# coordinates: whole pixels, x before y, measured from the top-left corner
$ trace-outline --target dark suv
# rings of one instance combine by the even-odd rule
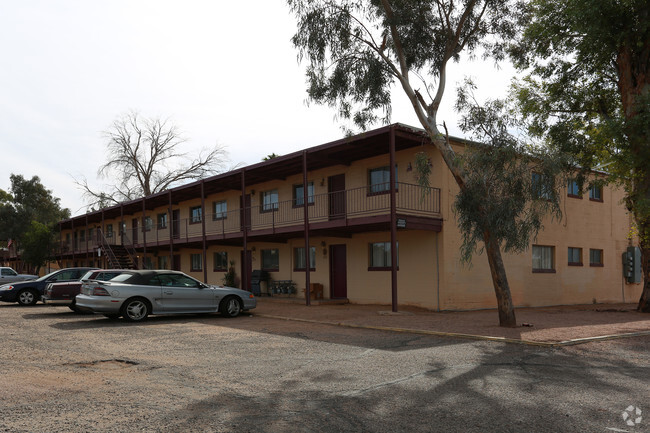
[[[7,302],[16,302],[20,305],[26,306],[31,305],[35,305],[41,297],[47,285],[54,282],[79,281],[87,271],[98,268],[80,267],[82,268],[69,268],[58,270],[39,278],[35,280],[7,284],[0,286],[0,301]]]

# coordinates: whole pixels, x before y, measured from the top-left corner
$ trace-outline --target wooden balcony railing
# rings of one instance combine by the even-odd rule
[[[350,220],[364,217],[386,215],[390,213],[390,194],[387,183],[369,187],[361,187],[340,191],[315,195],[308,198],[308,212],[310,224],[335,220]],[[263,230],[296,227],[300,229],[304,222],[303,196],[295,199],[246,208],[246,225],[249,233],[254,234],[256,230]],[[143,228],[127,229],[124,237],[115,232],[104,240],[109,243],[119,244],[128,239],[133,239],[136,246],[144,243],[148,245],[167,244],[171,238],[185,240],[200,238],[203,234],[203,221],[185,218],[171,221],[171,226]],[[440,218],[440,188],[423,188],[417,185],[398,182],[396,194],[396,211],[401,215],[409,215],[423,217]],[[234,236],[242,234],[244,211],[240,208],[222,213],[209,213],[205,215],[205,236]],[[85,250],[85,245],[81,244],[74,248],[64,243],[62,250]],[[97,243],[90,241],[89,250]]]

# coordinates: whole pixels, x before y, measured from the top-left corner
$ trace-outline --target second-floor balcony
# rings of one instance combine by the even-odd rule
[[[274,237],[303,237],[305,224],[304,195],[280,202],[269,200],[263,204],[218,212],[207,212],[212,206],[212,201],[206,201],[204,216],[200,212],[189,218],[174,218],[172,213],[160,225],[155,214],[147,215],[150,219],[141,218],[137,228],[126,228],[122,234],[118,229],[111,233],[104,230],[107,242],[111,244],[131,243],[135,246],[160,246],[181,243],[193,243],[203,239],[233,243],[240,243],[246,226],[246,236],[252,240],[272,241]],[[308,227],[312,235],[340,234],[390,229],[391,213],[391,196],[388,183],[307,196]],[[440,195],[440,188],[424,188],[414,184],[398,183],[395,195],[395,212],[399,220],[398,227],[439,231],[442,225]],[[63,250],[68,252],[91,250],[98,244],[93,238],[86,242],[76,241],[74,246],[64,242]]]

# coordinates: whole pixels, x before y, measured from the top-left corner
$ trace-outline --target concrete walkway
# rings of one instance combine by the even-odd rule
[[[543,346],[559,346],[579,344],[593,341],[640,336],[650,337],[650,314],[635,312],[636,304],[604,304],[516,309],[518,328],[502,328],[498,326],[497,310],[489,310],[454,312],[433,312],[419,308],[403,307],[396,313],[392,312],[390,306],[316,303],[308,308],[302,300],[292,299],[259,297],[257,308],[252,311],[252,315],[294,321],[311,322],[350,327],[374,329],[397,332],[405,332]]]

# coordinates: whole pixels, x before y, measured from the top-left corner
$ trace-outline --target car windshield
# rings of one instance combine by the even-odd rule
[[[50,277],[59,272],[59,270],[52,272],[41,277],[35,280],[36,281],[44,281],[48,279]]]

